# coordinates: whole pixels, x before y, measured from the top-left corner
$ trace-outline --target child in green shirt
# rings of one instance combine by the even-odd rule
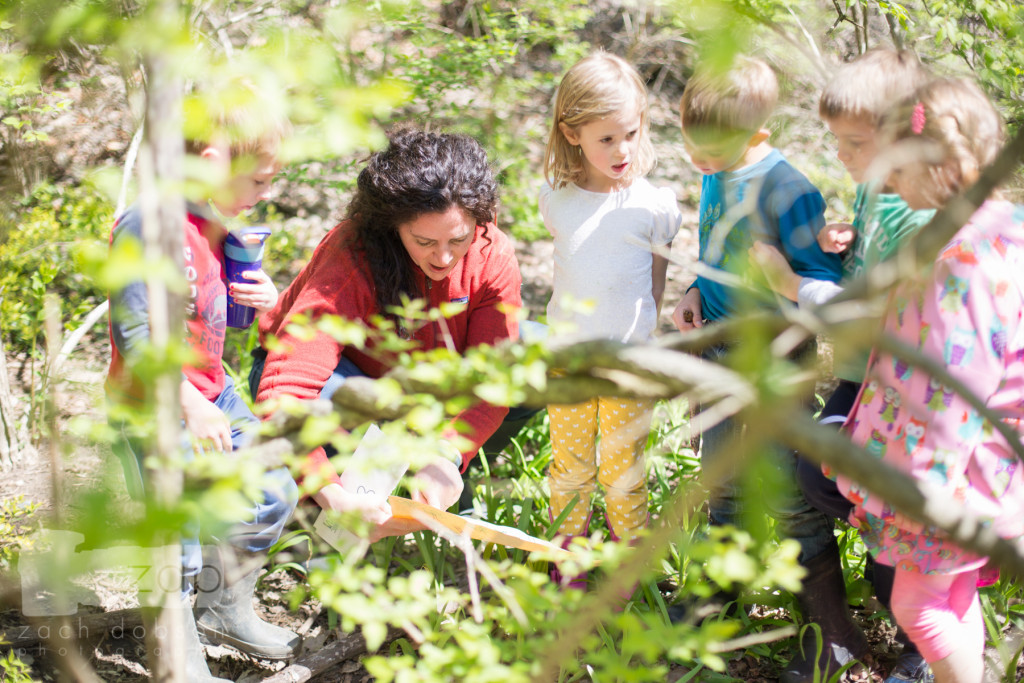
[[[840,67],[824,89],[819,102],[819,115],[838,142],[837,156],[857,184],[853,224],[828,224],[818,235],[819,244],[825,252],[843,253],[843,279],[839,284],[797,276],[779,251],[761,242],[750,249],[750,258],[762,266],[771,285],[778,293],[804,306],[822,304],[843,290],[845,284],[893,256],[906,241],[931,220],[935,210],[914,210],[883,181],[875,178],[872,164],[879,152],[881,118],[890,105],[908,95],[929,78],[913,52],[877,48]],[[800,603],[806,618],[821,627],[824,648],[817,664],[832,674],[850,659],[862,638],[849,618],[841,566],[837,558],[819,569],[821,578],[811,590],[805,587]],[[868,353],[837,354],[834,371],[839,383],[819,415],[821,424],[843,424],[864,381]],[[840,494],[835,482],[825,477],[817,463],[800,458],[796,469],[799,483],[807,500],[820,511],[846,521],[852,504]],[[884,683],[930,682],[927,664],[903,631],[898,628],[896,637],[905,647]],[[815,661],[811,653],[792,661],[779,680],[788,683],[813,680]],[[888,608],[892,590],[893,568],[875,563],[871,578],[879,601]],[[805,654],[817,651],[814,642],[804,644]]]

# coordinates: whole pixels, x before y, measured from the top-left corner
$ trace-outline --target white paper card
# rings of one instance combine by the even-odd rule
[[[350,493],[369,497],[384,502],[396,487],[408,468],[408,463],[388,440],[386,436],[377,425],[370,425],[340,477],[343,488]],[[340,524],[323,509],[314,524],[314,530],[325,540],[344,555],[353,552],[365,553],[369,546],[369,542],[359,537]]]

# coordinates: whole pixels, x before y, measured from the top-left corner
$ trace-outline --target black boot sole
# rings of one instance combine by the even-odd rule
[[[222,645],[231,647],[245,654],[256,658],[274,661],[280,661],[294,658],[298,653],[298,649],[284,653],[268,653],[252,643],[235,638],[229,635],[207,627],[197,624],[197,629],[202,643],[209,645]]]

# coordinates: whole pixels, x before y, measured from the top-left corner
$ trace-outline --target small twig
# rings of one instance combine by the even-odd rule
[[[482,559],[477,557],[474,566],[479,569],[480,574],[485,578],[509,609],[512,615],[520,625],[526,626],[528,622],[525,613],[520,605],[515,600],[513,594]],[[412,516],[420,523],[467,555],[471,554],[476,555],[476,551],[468,537],[454,534],[451,530],[415,510]]]
[[[467,580],[469,593],[471,598],[472,614],[474,621],[479,624],[483,622],[483,616],[477,579],[476,574],[476,552],[464,553],[467,571]],[[462,535],[462,542],[469,545],[469,527],[467,526]]]
[[[141,123],[133,136],[126,155],[122,176],[122,182],[114,214],[115,217],[120,216],[125,210],[127,206],[127,198],[135,163],[144,135],[144,123]]]
[[[87,332],[107,313],[109,306],[109,300],[104,300],[89,313],[80,325],[67,336],[50,368],[50,380],[55,381],[64,363]]]
[[[824,67],[825,62],[817,45],[813,37],[805,27],[794,10],[792,4],[787,3],[786,7],[795,22],[798,29],[803,35],[816,59],[819,70],[823,73],[826,71]]]
[[[905,45],[902,34],[900,32],[894,18],[891,13],[883,9],[882,13],[888,25],[890,36],[893,42],[894,46],[897,50],[903,50]]]
[[[339,639],[313,652],[300,656],[289,666],[264,679],[262,683],[303,683],[340,662],[356,658],[367,651],[365,638],[359,633],[353,633]],[[401,629],[390,628],[385,637],[385,642],[393,641],[402,636]]]
[[[713,653],[744,650],[754,646],[780,640],[794,636],[798,633],[797,627],[793,625],[758,633],[753,633],[733,639],[711,644],[709,648]]]
[[[830,30],[830,32],[835,30],[838,26],[846,20],[846,14],[844,10],[840,7],[839,0],[832,0],[835,9],[837,14],[837,17]]]
[[[310,629],[322,612],[322,604],[317,604],[312,613],[307,619],[296,631],[296,632],[300,637],[305,635]]]
[[[422,631],[415,626],[411,621],[403,621],[400,627],[416,645],[422,645],[426,640],[426,639]]]

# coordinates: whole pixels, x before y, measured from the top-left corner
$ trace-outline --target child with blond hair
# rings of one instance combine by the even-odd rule
[[[268,114],[255,89],[241,81],[230,94],[247,102],[214,115],[211,129],[187,145],[210,181],[201,197],[187,203],[182,229],[183,250],[182,273],[189,289],[185,305],[183,341],[192,355],[182,368],[180,395],[182,418],[182,458],[227,456],[253,443],[259,421],[241,397],[223,364],[227,301],[229,292],[237,303],[266,312],[278,302],[278,289],[262,270],[245,271],[248,282],[227,284],[224,245],[229,234],[222,217],[233,218],[266,198],[279,167],[278,150],[288,129],[288,121]],[[287,468],[281,467],[266,473],[261,499],[251,501],[247,512],[228,530],[225,547],[204,556],[194,523],[182,532],[182,600],[186,655],[182,665],[188,680],[205,683],[227,680],[213,677],[200,647],[199,630],[210,643],[229,645],[249,655],[276,661],[294,656],[301,642],[296,633],[262,620],[252,607],[257,580],[269,549],[277,542],[297,503],[298,489]],[[150,485],[145,463],[149,445],[124,418],[124,409],[137,414],[153,397],[146,376],[153,374],[145,351],[150,338],[148,289],[144,280],[136,280],[109,294],[111,359],[105,387],[111,413],[110,420],[120,437],[115,446],[132,497],[144,498]],[[118,217],[111,234],[111,250],[142,241],[142,209],[136,204]],[[190,602],[193,592],[198,592],[195,615]]]
[[[540,193],[540,209],[546,226],[554,238],[554,290],[546,312],[555,336],[567,340],[609,339],[643,344],[653,337],[665,284],[667,260],[657,253],[670,245],[681,224],[681,214],[671,190],[654,188],[644,177],[656,161],[650,138],[646,87],[637,70],[619,57],[599,51],[574,65],[559,84],[544,165],[546,183]],[[613,537],[631,540],[648,522],[648,500],[644,456],[654,401],[601,396],[576,405],[549,405],[553,459],[549,474],[552,516],[557,517],[572,504],[558,531],[567,538],[588,534],[593,495],[599,482],[604,491],[608,525]]]
[[[838,255],[823,252],[816,239],[824,226],[824,201],[819,191],[769,143],[770,132],[766,125],[778,100],[778,85],[773,70],[761,60],[739,55],[728,70],[701,68],[688,81],[681,100],[681,126],[684,145],[694,166],[703,174],[699,213],[699,259],[710,271],[697,276],[674,311],[673,320],[682,333],[725,320],[761,305],[766,296],[751,296],[747,289],[733,286],[737,278],[750,282],[749,249],[759,240],[777,248],[790,268],[802,277],[835,282],[841,278],[841,262]],[[711,524],[742,526],[751,494],[760,497],[782,536],[796,540],[800,545],[799,562],[809,570],[802,593],[797,596],[807,620],[815,620],[815,605],[806,598],[816,593],[815,583],[823,579],[817,569],[839,561],[832,521],[809,504],[796,484],[796,455],[775,444],[766,444],[763,450],[777,485],[763,487],[756,481],[742,482],[750,467],[731,467],[729,476],[710,482],[709,516]],[[728,418],[702,431],[701,461],[705,467],[728,456],[727,448],[741,440],[745,428],[741,420]],[[734,350],[735,342],[717,344],[703,352],[705,359],[721,362]],[[868,650],[863,637],[851,644],[857,657]],[[813,342],[793,353],[797,357],[813,356]]]

